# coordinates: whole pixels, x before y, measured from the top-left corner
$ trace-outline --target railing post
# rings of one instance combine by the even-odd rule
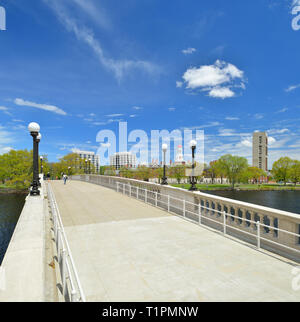
[[[185,218],[186,214],[186,202],[187,201],[183,200],[183,215]]]
[[[170,212],[170,195],[168,195],[168,212]]]
[[[62,266],[62,274],[61,272],[62,278],[61,276],[62,280],[63,296],[65,296],[66,280],[66,251],[67,250],[63,249],[62,254],[62,263],[61,268]]]
[[[223,215],[223,232],[225,236],[226,234],[226,213],[224,210]]]
[[[199,224],[200,226],[202,222],[201,211],[201,205],[199,202],[198,207],[198,214]]]
[[[159,193],[155,192],[155,205],[157,208],[158,204],[158,194]]]
[[[137,185],[137,199],[139,199],[139,187]]]
[[[256,225],[257,223],[257,248],[260,249],[260,221],[257,221]]]
[[[145,189],[145,203],[147,203],[147,189]]]
[[[128,183],[129,187],[129,191],[130,197],[132,196],[131,187],[130,183],[129,185]]]
[[[77,292],[74,290],[72,290],[71,295],[71,302],[77,302]]]

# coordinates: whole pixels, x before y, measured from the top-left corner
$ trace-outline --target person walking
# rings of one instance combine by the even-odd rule
[[[66,185],[67,179],[68,181],[68,177],[65,173],[63,176],[64,185]]]

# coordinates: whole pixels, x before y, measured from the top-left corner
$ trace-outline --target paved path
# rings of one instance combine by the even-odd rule
[[[292,266],[286,262],[257,251],[243,244],[224,237],[220,234],[198,226],[161,210],[103,187],[83,182],[71,181],[64,187],[62,180],[52,183],[67,236],[87,301],[300,301],[300,291],[292,291]]]

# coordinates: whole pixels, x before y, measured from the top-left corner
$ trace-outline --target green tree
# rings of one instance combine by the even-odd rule
[[[243,157],[233,156],[229,154],[222,156],[220,159],[224,168],[224,173],[225,171],[227,177],[230,181],[232,186],[232,189],[234,189],[235,185],[241,174],[244,171],[248,168],[248,163],[247,159]]]
[[[185,167],[182,165],[177,165],[175,166],[170,168],[169,170],[169,174],[171,178],[175,178],[177,181],[179,185],[181,181],[185,176]]]
[[[293,160],[292,164],[290,168],[288,177],[289,177],[292,182],[296,185],[299,181],[300,183],[300,161],[296,160]]]
[[[291,168],[293,164],[293,160],[288,157],[283,157],[273,163],[272,172],[274,178],[277,182],[281,181],[285,182],[284,183],[285,186],[286,184],[289,179]]]

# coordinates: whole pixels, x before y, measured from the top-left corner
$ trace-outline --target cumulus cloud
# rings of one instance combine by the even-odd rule
[[[182,49],[182,53],[186,55],[191,54],[192,54],[197,51],[196,50],[195,48],[188,48],[183,50]]]
[[[224,99],[227,98],[234,97],[236,94],[234,90],[238,88],[245,89],[245,81],[244,72],[242,71],[232,64],[222,61],[218,60],[212,65],[203,65],[198,68],[194,67],[190,68],[184,73],[183,78],[185,84],[187,89],[194,90],[198,90],[202,91],[207,92],[209,97],[220,98]]]
[[[44,110],[55,113],[61,115],[67,115],[67,113],[61,109],[53,105],[43,104],[41,104],[29,101],[26,101],[20,98],[16,98],[14,101],[15,104],[19,106],[24,106],[36,108]]]

